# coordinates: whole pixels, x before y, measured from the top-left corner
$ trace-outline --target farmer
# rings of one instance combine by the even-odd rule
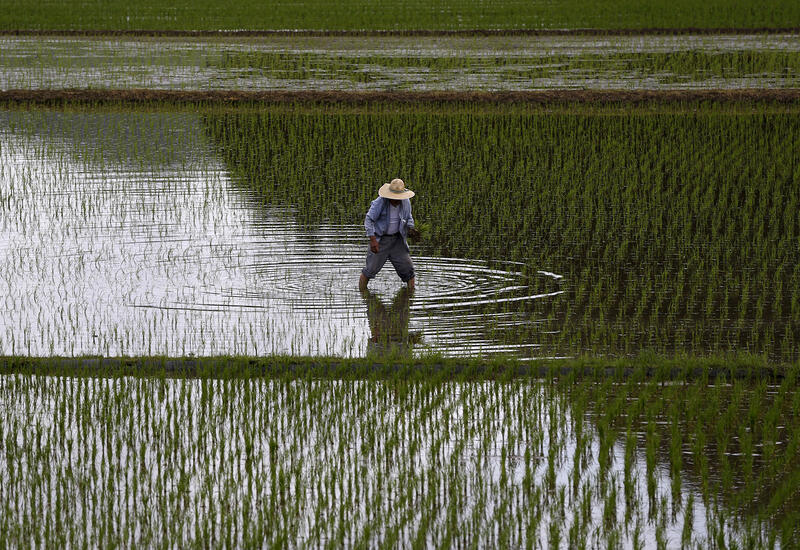
[[[397,178],[379,188],[379,197],[372,201],[364,222],[366,233],[370,240],[365,266],[362,271],[358,285],[362,290],[366,289],[369,280],[376,276],[388,259],[392,264],[402,281],[407,283],[409,291],[413,292],[415,285],[415,273],[406,238],[408,234],[416,232],[409,199],[415,195],[413,191],[406,189],[403,180]]]

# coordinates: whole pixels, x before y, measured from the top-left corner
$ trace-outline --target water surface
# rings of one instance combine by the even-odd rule
[[[360,219],[348,225],[300,225],[293,205],[265,205],[259,196],[234,182],[205,135],[199,116],[189,113],[84,113],[0,112],[0,298],[6,313],[0,321],[0,355],[158,355],[283,354],[360,356],[368,353],[381,314],[356,287],[368,245]],[[544,270],[532,277],[523,275],[516,264],[419,255],[413,250],[418,282],[417,293],[392,315],[405,319],[403,347],[407,351],[473,355],[507,353],[530,358],[540,346],[535,339],[508,343],[502,339],[503,332],[523,325],[541,325],[543,339],[550,330],[548,319],[535,316],[536,301],[557,300],[562,292],[560,276]],[[374,300],[389,306],[402,286],[389,263],[371,285]],[[381,182],[365,182],[378,188]]]

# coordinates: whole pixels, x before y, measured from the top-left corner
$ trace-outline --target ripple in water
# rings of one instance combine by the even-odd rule
[[[429,257],[412,254],[417,275],[417,291],[400,306],[408,311],[399,311],[395,303],[404,287],[389,262],[370,284],[370,292],[366,297],[357,290],[357,279],[365,258],[367,242],[360,227],[322,227],[311,235],[287,229],[288,222],[278,228],[273,223],[263,234],[273,231],[282,238],[272,241],[255,243],[245,255],[253,259],[241,267],[247,287],[205,288],[206,296],[227,297],[229,307],[284,309],[287,314],[312,316],[317,314],[344,321],[365,316],[370,324],[391,324],[391,318],[401,319],[395,333],[382,336],[401,344],[407,332],[411,333],[417,349],[449,354],[512,353],[526,355],[539,346],[530,342],[501,343],[498,332],[527,324],[546,323],[535,318],[535,302],[561,295],[560,276],[544,271],[538,272],[535,281],[527,280],[515,264],[505,263],[502,270],[498,264],[454,258]],[[376,299],[384,308],[370,308]],[[363,336],[375,339],[374,329]]]

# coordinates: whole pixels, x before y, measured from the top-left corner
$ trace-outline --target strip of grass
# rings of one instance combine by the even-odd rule
[[[669,357],[652,353],[643,353],[634,357],[617,359],[606,359],[588,356],[571,359],[546,359],[529,362],[507,357],[488,358],[451,358],[435,355],[419,358],[396,356],[356,358],[283,356],[257,357],[222,356],[218,357],[16,357],[12,356],[0,357],[0,374],[27,374],[65,376],[152,376],[222,378],[274,377],[340,379],[382,379],[399,377],[410,380],[447,379],[474,380],[529,378],[559,378],[567,381],[589,379],[605,380],[676,381],[703,380],[745,380],[775,382],[800,373],[800,363],[772,363],[762,356],[732,354],[703,357],[686,355]]]
[[[719,52],[685,50],[672,52],[551,53],[532,56],[485,55],[471,56],[467,53],[457,56],[375,55],[311,52],[263,51],[226,51],[218,57],[208,59],[207,65],[225,69],[255,69],[279,78],[292,79],[345,78],[357,81],[367,81],[378,78],[386,70],[425,70],[429,78],[448,71],[492,71],[489,75],[505,78],[537,80],[557,78],[567,73],[596,74],[601,80],[606,74],[614,72],[630,75],[663,75],[676,81],[701,81],[709,79],[780,75],[787,77],[797,75],[800,70],[800,52],[788,51],[759,51],[739,50]]]
[[[48,109],[82,111],[172,111],[201,112],[205,114],[256,114],[260,113],[291,114],[416,114],[421,115],[470,114],[474,115],[573,114],[625,116],[639,114],[794,114],[800,112],[800,89],[684,90],[570,90],[515,92],[461,92],[457,91],[423,92],[268,91],[258,92],[226,90],[214,91],[190,91],[137,89],[125,90],[86,90],[82,89],[40,90],[17,89],[0,91],[0,105],[14,109]]]
[[[317,0],[300,3],[249,0],[235,3],[224,3],[214,0],[165,2],[161,0],[90,2],[85,0],[41,1],[12,0],[5,3],[0,19],[0,29],[124,30],[129,29],[182,30],[291,29],[350,30],[457,29],[538,29],[595,28],[604,29],[706,27],[795,27],[800,25],[800,4],[792,0],[747,1],[715,0],[700,3],[690,0],[664,1],[604,0],[600,1],[570,0],[555,2],[522,2],[511,0],[492,2],[408,0],[378,3],[361,0],[334,3]]]

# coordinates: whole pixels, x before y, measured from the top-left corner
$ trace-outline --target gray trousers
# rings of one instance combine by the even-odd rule
[[[387,259],[391,262],[397,273],[403,282],[407,282],[415,276],[414,267],[408,250],[401,234],[398,233],[391,236],[385,235],[378,238],[379,246],[379,253],[374,253],[368,249],[366,260],[366,265],[362,270],[362,274],[368,279],[374,278],[384,265]]]

